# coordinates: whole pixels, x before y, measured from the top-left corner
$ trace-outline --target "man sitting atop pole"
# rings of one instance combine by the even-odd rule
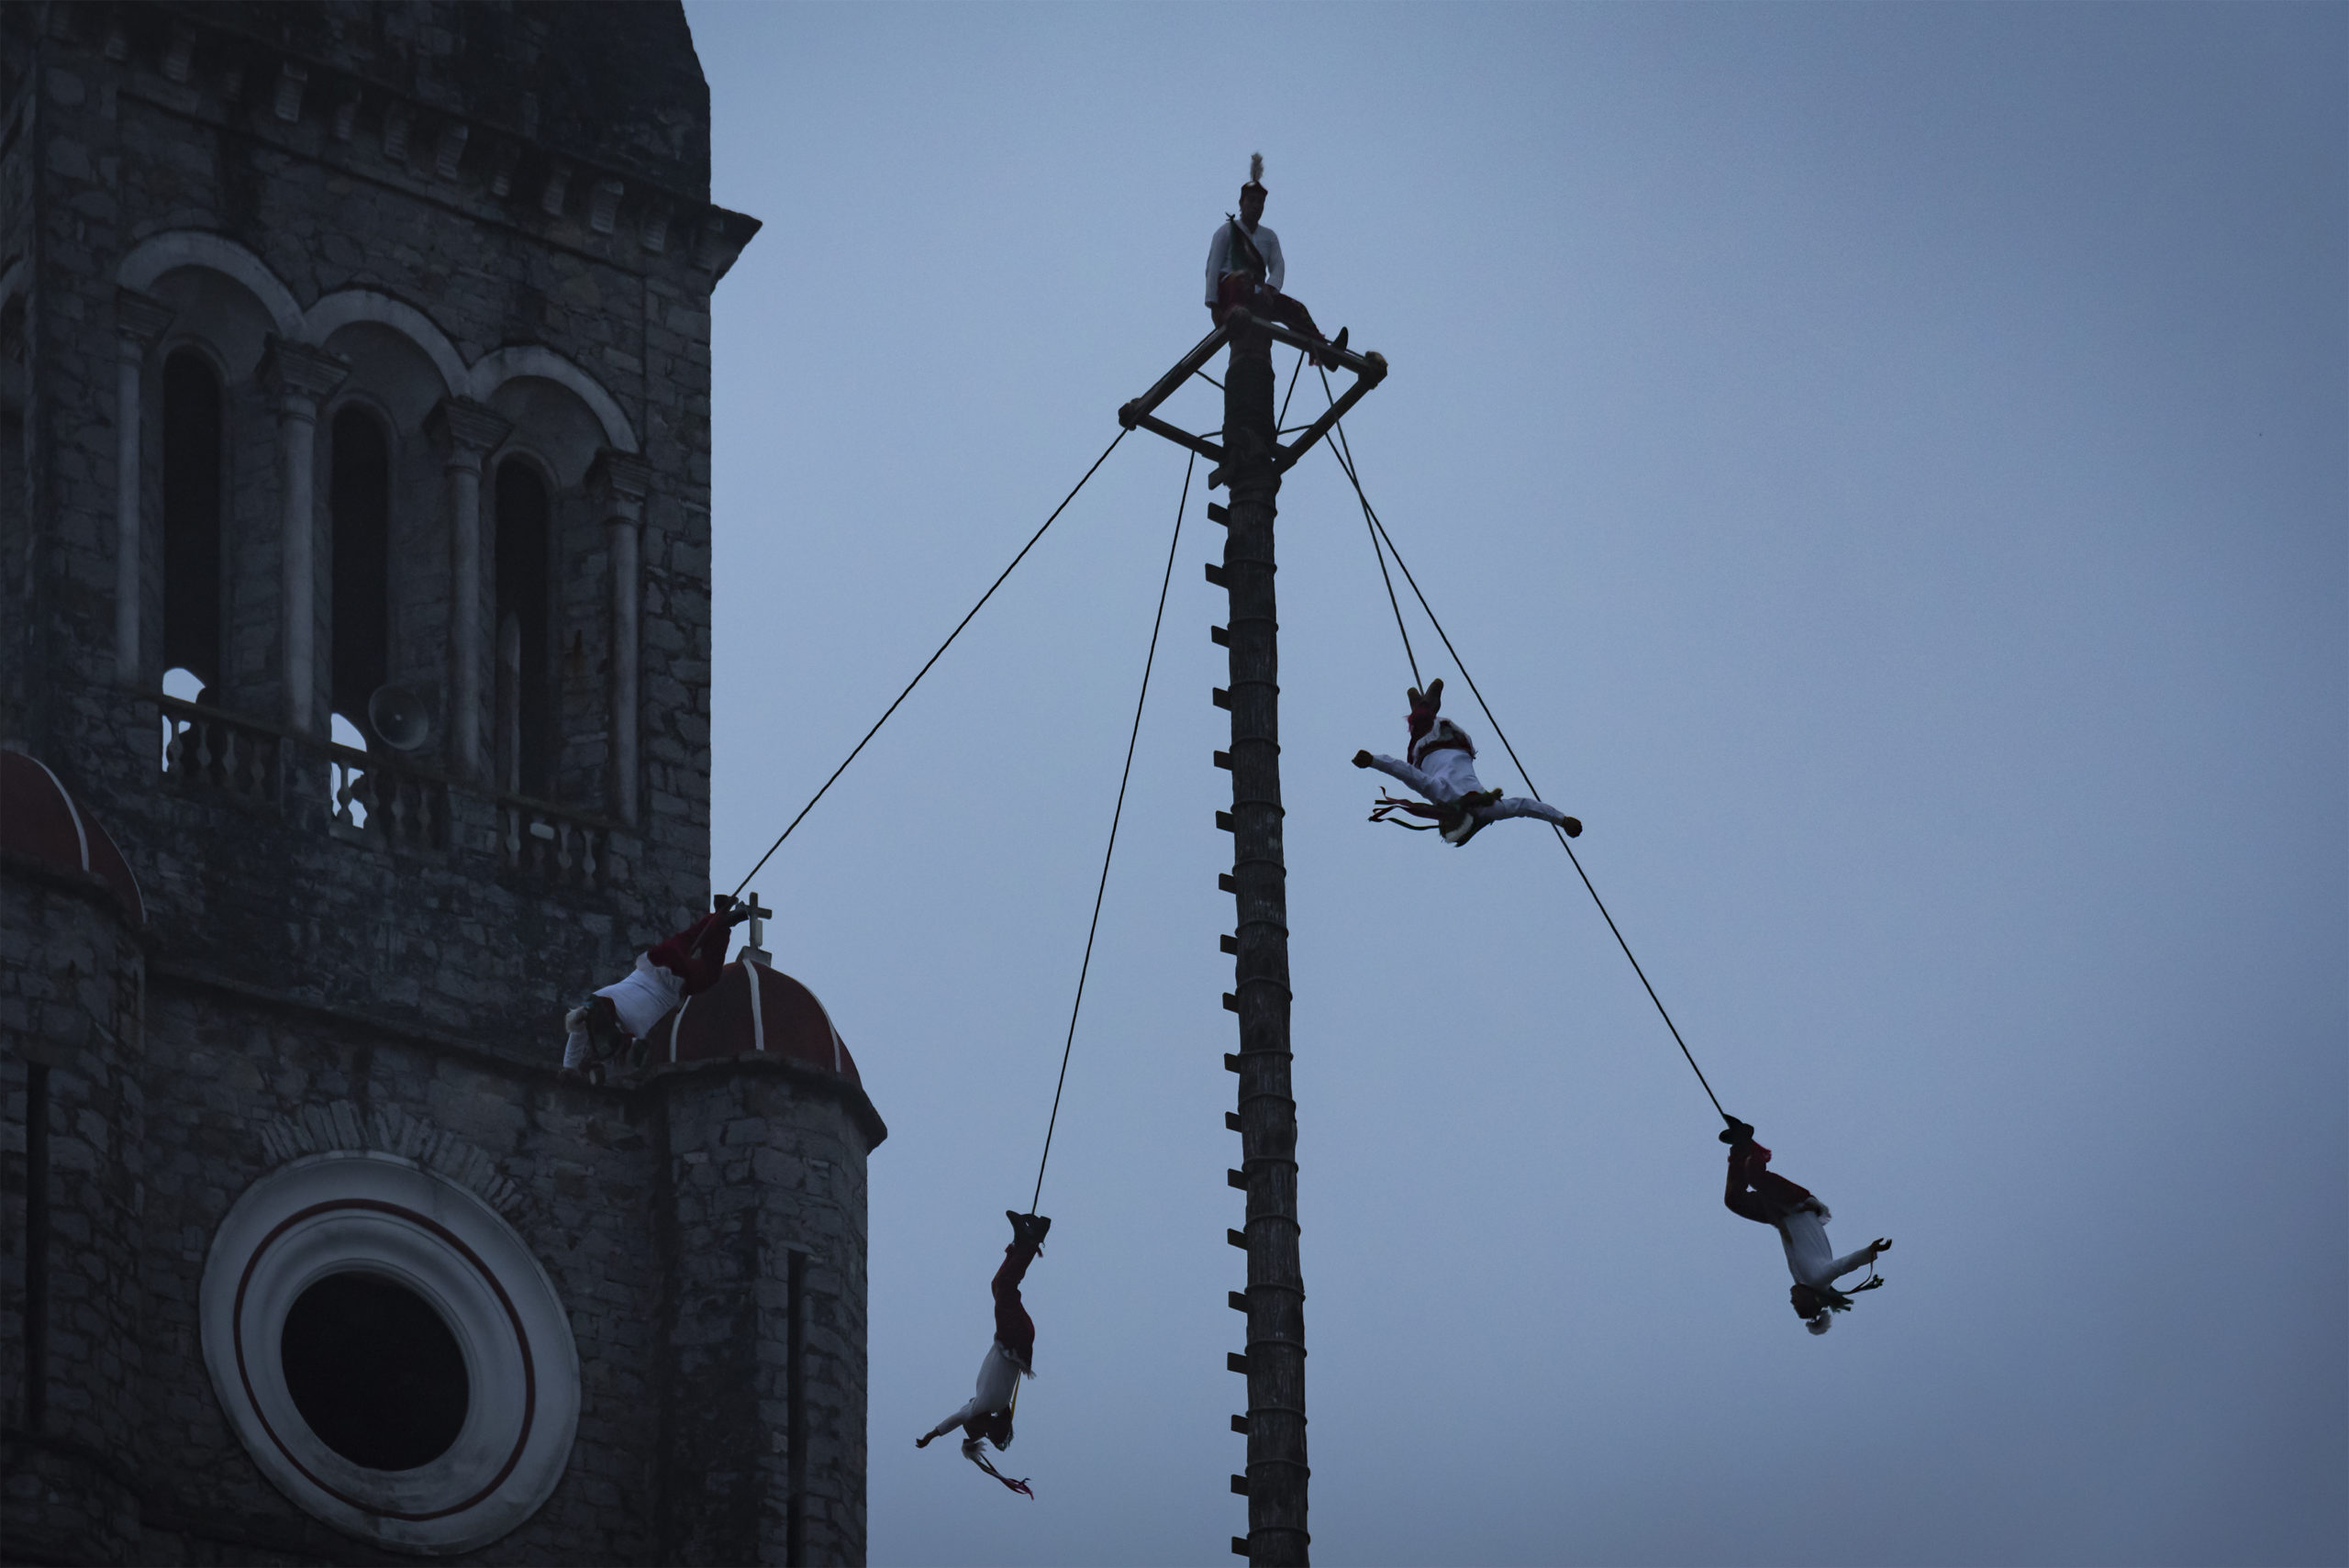
[[[1255,316],[1282,324],[1325,344],[1330,351],[1315,356],[1324,369],[1337,367],[1334,352],[1344,349],[1348,334],[1342,327],[1334,340],[1326,339],[1302,303],[1280,292],[1285,282],[1285,261],[1276,233],[1260,222],[1268,192],[1262,183],[1263,156],[1252,154],[1250,179],[1241,189],[1238,215],[1230,215],[1212,238],[1206,270],[1206,303],[1215,325],[1222,326],[1233,307],[1244,308]]]
[[[715,984],[725,964],[731,927],[751,917],[752,906],[740,905],[728,895],[718,895],[717,910],[637,956],[631,973],[593,993],[585,1004],[565,1015],[567,1037],[561,1078],[571,1083],[600,1075],[603,1066],[634,1038],[640,1039],[685,998],[700,994]]]
[[[1004,1476],[984,1457],[982,1440],[992,1441],[998,1451],[1008,1450],[1013,1440],[1013,1416],[1019,1379],[1031,1376],[1035,1328],[1022,1303],[1019,1287],[1029,1266],[1040,1251],[1052,1222],[1049,1218],[1006,1210],[1015,1235],[991,1284],[995,1314],[995,1337],[978,1372],[974,1395],[966,1404],[915,1440],[918,1450],[958,1427],[963,1431],[963,1454],[1011,1490],[1033,1497],[1026,1480]]]
[[[1393,820],[1395,811],[1429,818],[1447,842],[1461,846],[1490,821],[1511,817],[1533,817],[1554,824],[1573,838],[1582,831],[1580,821],[1541,801],[1526,797],[1502,797],[1500,790],[1482,788],[1474,767],[1474,743],[1457,725],[1439,715],[1443,683],[1440,677],[1425,689],[1408,688],[1408,762],[1360,750],[1352,760],[1356,767],[1375,768],[1397,779],[1426,798],[1428,805],[1382,795],[1370,816],[1372,821]],[[1413,824],[1396,821],[1396,825],[1423,830]]]
[[[1871,1268],[1879,1255],[1893,1244],[1882,1237],[1851,1254],[1836,1257],[1827,1239],[1825,1224],[1831,1217],[1826,1206],[1805,1187],[1767,1170],[1772,1151],[1756,1142],[1753,1126],[1732,1118],[1719,1139],[1730,1146],[1725,1206],[1740,1217],[1774,1227],[1779,1233],[1794,1284],[1789,1293],[1793,1307],[1814,1336],[1829,1331],[1832,1313],[1850,1309],[1851,1294],[1835,1289],[1834,1281],[1865,1267]],[[1873,1276],[1856,1290],[1876,1289],[1883,1281]]]

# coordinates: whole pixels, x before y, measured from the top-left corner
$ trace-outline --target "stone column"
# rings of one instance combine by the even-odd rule
[[[482,559],[481,483],[484,461],[509,431],[511,425],[484,406],[467,399],[445,398],[435,409],[427,425],[443,457],[450,525],[451,569],[446,706],[448,767],[460,780],[478,784],[482,777],[482,670],[486,659],[482,629]]]
[[[175,312],[162,302],[128,289],[117,289],[116,305],[118,357],[117,421],[117,449],[116,616],[115,680],[121,685],[139,685],[145,673],[141,656],[142,568],[144,556],[143,372],[148,355],[173,321]]]
[[[348,376],[349,362],[318,348],[271,337],[258,376],[276,398],[281,479],[281,677],[284,689],[284,723],[295,734],[313,734],[318,673],[316,652],[316,549],[317,520],[315,489],[317,419],[320,402]]]
[[[651,468],[641,458],[604,449],[589,473],[591,491],[604,515],[609,562],[607,808],[617,820],[633,827],[637,819],[640,765],[640,543],[645,499],[651,484]]]

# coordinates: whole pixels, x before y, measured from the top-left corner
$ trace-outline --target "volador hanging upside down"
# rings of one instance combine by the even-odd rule
[[[1825,1224],[1831,1217],[1826,1206],[1806,1188],[1767,1169],[1772,1152],[1755,1140],[1753,1127],[1731,1117],[1719,1139],[1730,1147],[1724,1205],[1742,1218],[1773,1227],[1779,1232],[1794,1283],[1789,1293],[1793,1307],[1813,1335],[1829,1331],[1832,1313],[1850,1309],[1852,1294],[1878,1287],[1884,1282],[1874,1275],[1850,1292],[1837,1290],[1834,1281],[1865,1268],[1872,1270],[1878,1256],[1893,1244],[1882,1237],[1851,1254],[1836,1256],[1826,1236]]]
[[[1503,797],[1500,790],[1483,788],[1475,770],[1475,744],[1455,723],[1439,715],[1443,682],[1439,677],[1424,690],[1408,688],[1408,762],[1360,750],[1353,759],[1355,767],[1378,769],[1426,797],[1425,804],[1382,794],[1369,818],[1422,831],[1428,828],[1395,819],[1396,811],[1427,818],[1446,841],[1460,847],[1489,822],[1510,817],[1532,817],[1552,823],[1571,837],[1580,836],[1580,821],[1541,801],[1526,797]]]
[[[755,893],[751,905],[741,905],[729,895],[718,895],[715,911],[639,955],[630,973],[591,995],[586,1003],[565,1015],[566,1044],[561,1074],[565,1082],[600,1081],[606,1063],[640,1044],[661,1018],[685,998],[703,993],[715,984],[725,964],[731,929],[757,913]]]
[[[964,1435],[961,1452],[975,1465],[1011,1490],[1033,1498],[1027,1479],[1004,1476],[985,1458],[981,1442],[992,1441],[998,1451],[1007,1451],[1014,1439],[1013,1419],[1019,1380],[1032,1376],[1035,1325],[1025,1309],[1019,1288],[1028,1268],[1041,1251],[1052,1222],[1048,1217],[1007,1210],[1015,1235],[991,1284],[996,1332],[979,1370],[974,1396],[915,1441],[918,1449],[960,1427]]]

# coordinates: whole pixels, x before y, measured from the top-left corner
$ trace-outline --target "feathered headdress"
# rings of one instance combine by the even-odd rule
[[[1264,157],[1260,151],[1252,153],[1248,183],[1242,187],[1243,192],[1250,190],[1263,191],[1266,188],[1261,183],[1264,169]]]

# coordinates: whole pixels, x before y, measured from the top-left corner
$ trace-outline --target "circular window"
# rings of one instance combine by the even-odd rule
[[[254,1184],[234,1205],[215,1238],[201,1289],[204,1349],[216,1390],[246,1447],[272,1481],[301,1507],[348,1533],[391,1549],[436,1553],[472,1551],[512,1530],[540,1507],[562,1475],[575,1430],[579,1396],[576,1355],[563,1308],[544,1272],[514,1229],[476,1195],[395,1155],[340,1151],[294,1162]]]
[[[286,1313],[281,1337],[283,1371],[289,1396],[311,1430],[332,1450],[363,1467],[385,1471],[415,1470],[447,1452],[462,1431],[470,1396],[462,1351],[446,1324],[425,1299],[396,1282],[378,1275],[351,1272],[328,1275],[307,1288]]]

